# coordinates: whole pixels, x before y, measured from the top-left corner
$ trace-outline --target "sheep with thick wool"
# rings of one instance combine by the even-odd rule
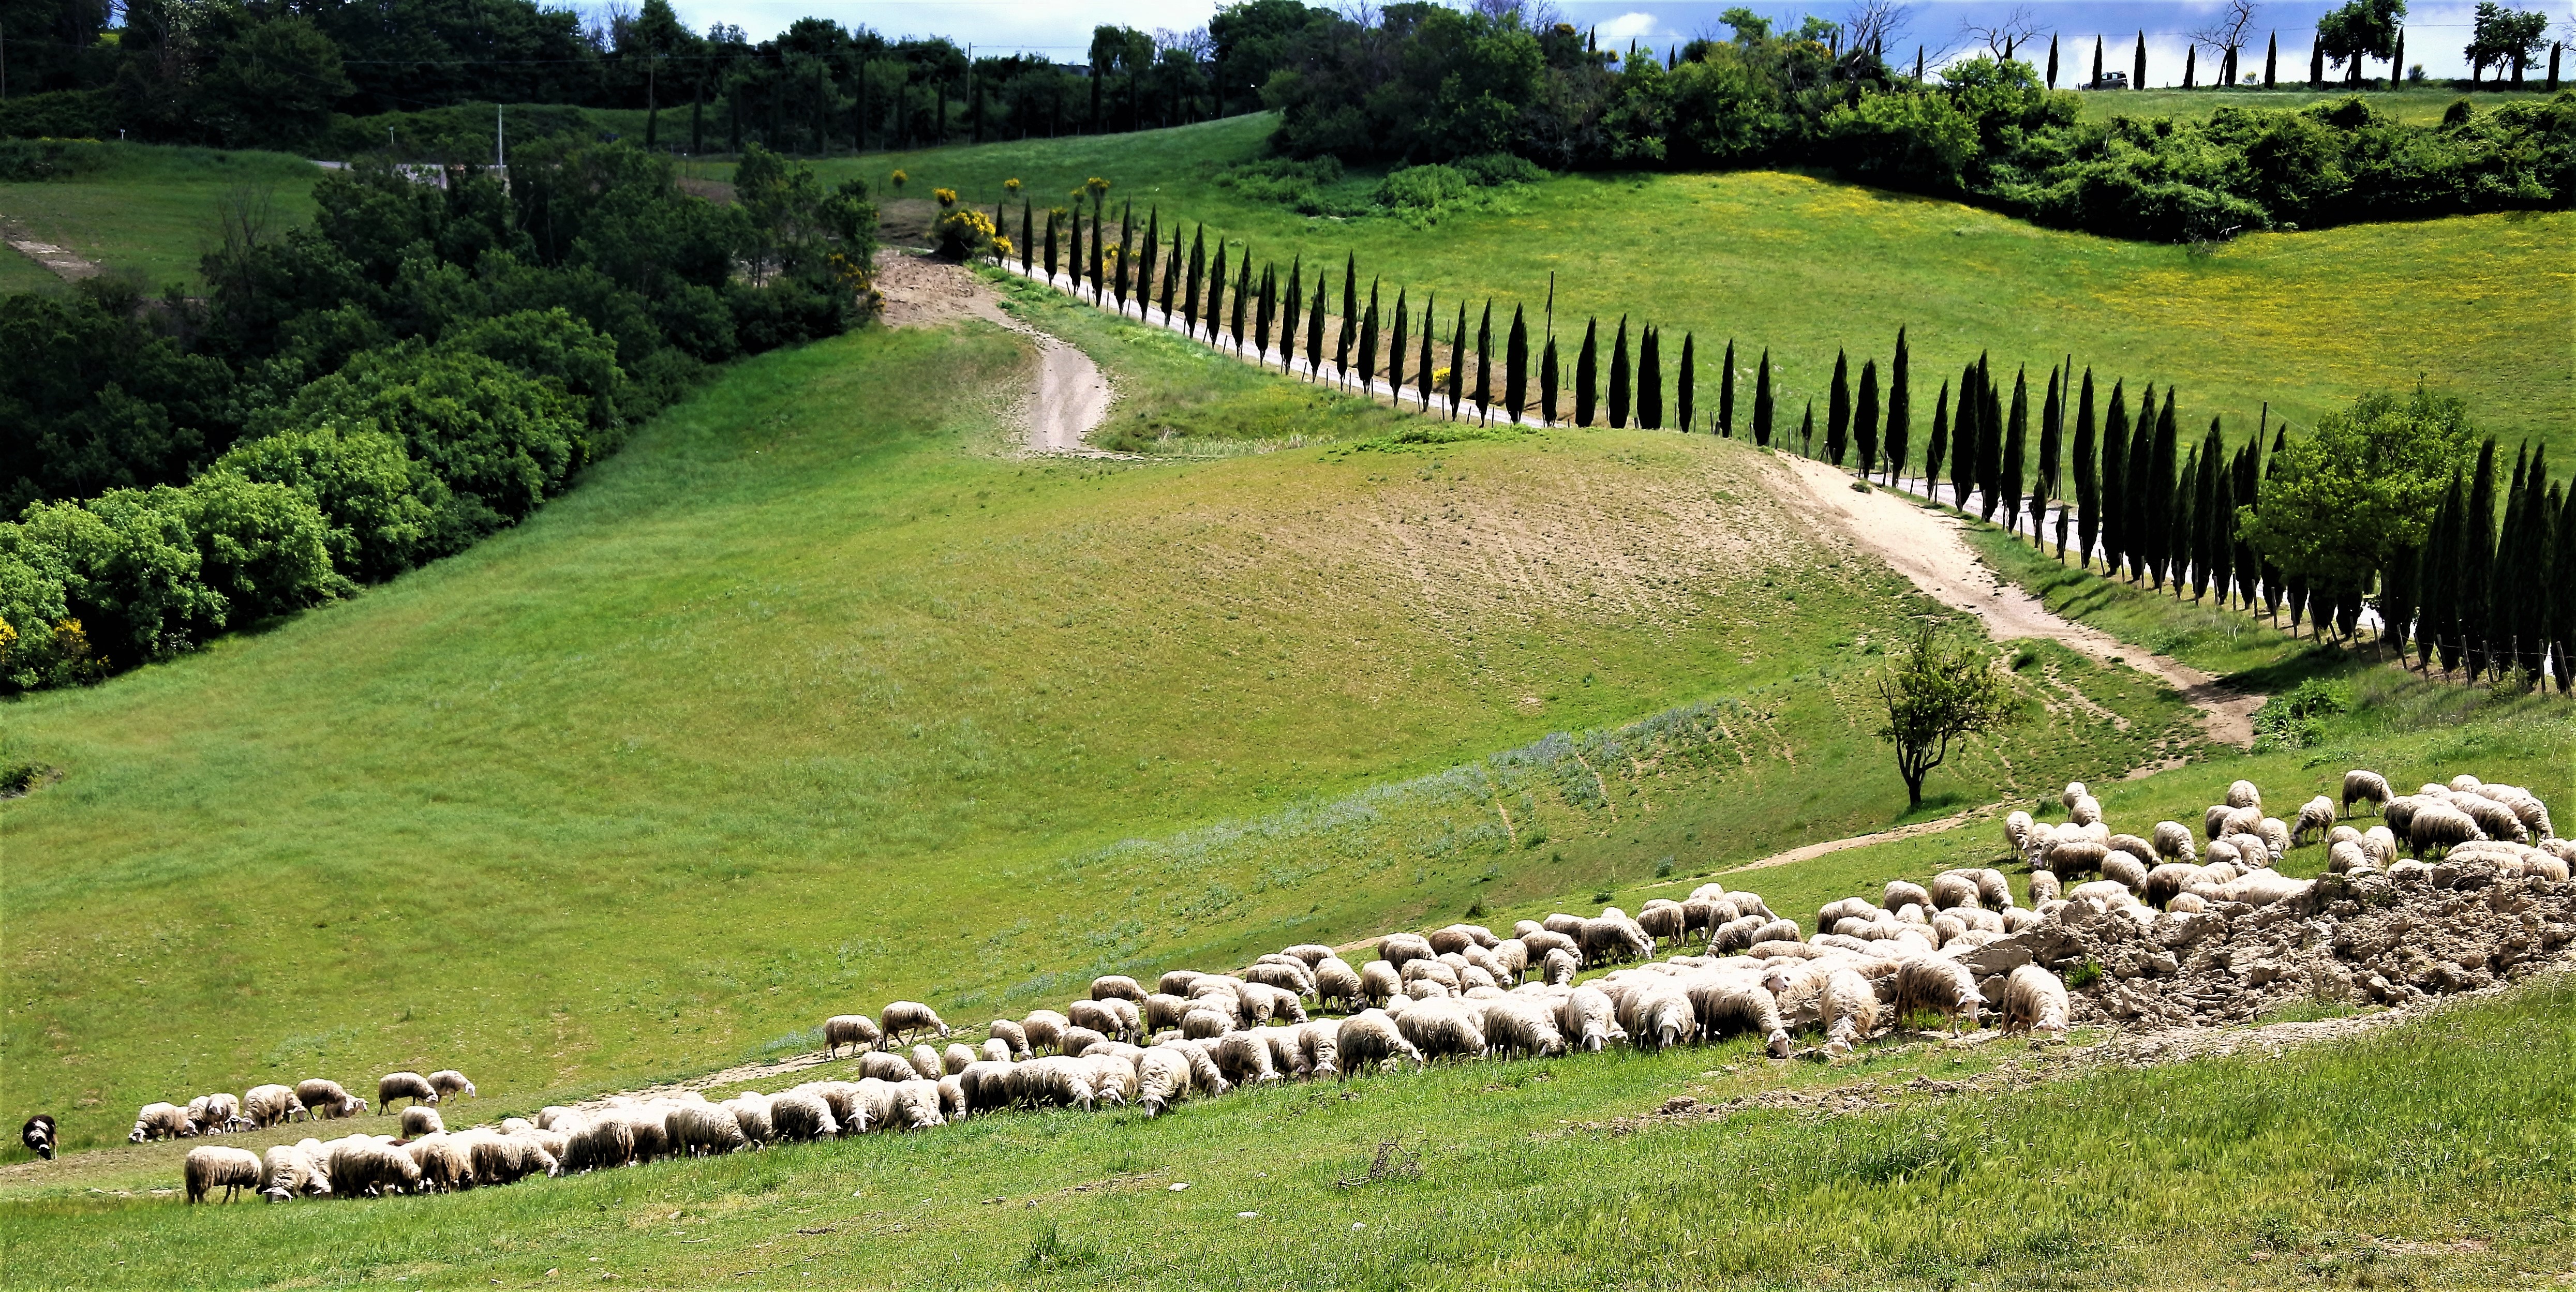
[[[258,1191],[262,1185],[263,1162],[258,1154],[243,1149],[214,1146],[201,1146],[190,1150],[184,1161],[183,1174],[187,1203],[209,1202],[214,1189],[224,1190],[224,1201],[231,1202],[244,1190]]]
[[[898,1081],[920,1075],[909,1055],[873,1050],[861,1053],[858,1072],[861,1077],[889,1081]]]
[[[1158,1116],[1187,1095],[1193,1085],[1191,1067],[1186,1057],[1173,1048],[1157,1046],[1147,1049],[1136,1064],[1137,1093],[1133,1103],[1150,1117]]]
[[[1252,1030],[1236,1030],[1224,1034],[1215,1040],[1211,1056],[1227,1080],[1237,1086],[1274,1083],[1281,1079],[1269,1045]]]
[[[1405,1011],[1396,1021],[1399,1031],[1428,1061],[1448,1057],[1477,1058],[1486,1053],[1487,1045],[1480,1026],[1464,1002],[1442,1000],[1425,1002]]]
[[[951,1030],[929,1005],[911,1001],[894,1001],[885,1006],[878,1017],[879,1024],[889,1036],[906,1037],[917,1031],[934,1030],[943,1040],[951,1035]]]
[[[1482,1027],[1486,1041],[1496,1053],[1509,1056],[1550,1057],[1563,1054],[1567,1047],[1552,1010],[1546,1003],[1530,998],[1508,996],[1484,1003]]]
[[[1427,938],[1419,934],[1397,933],[1381,939],[1377,947],[1379,957],[1400,971],[1405,963],[1413,960],[1436,958],[1437,953]]]
[[[941,1071],[933,1077],[955,1075],[980,1057],[976,1050],[961,1043],[953,1042],[940,1051]]]
[[[2383,809],[2392,796],[2390,786],[2385,777],[2376,772],[2362,769],[2351,769],[2344,774],[2341,787],[2341,804],[2345,813],[2350,814],[2353,805],[2358,802],[2370,803],[2375,811]]]
[[[1899,1012],[1928,1008],[1949,1020],[1954,1035],[1957,1031],[1959,1017],[1964,1015],[1971,1030],[1978,1026],[1979,1011],[1987,1003],[1979,992],[1973,974],[1961,962],[1937,955],[1912,957],[1900,963],[1895,974],[1895,997]]]
[[[184,1109],[168,1102],[154,1102],[139,1109],[128,1143],[141,1143],[167,1138],[193,1137],[198,1133],[195,1124],[188,1119]]]
[[[2404,825],[2411,845],[2419,857],[2431,852],[2444,851],[2456,845],[2488,837],[2473,817],[2448,803],[2418,803]]]
[[[401,1145],[421,1171],[421,1180],[417,1190],[432,1193],[462,1192],[472,1189],[477,1183],[470,1157],[444,1131],[411,1139]]]
[[[288,1123],[304,1112],[291,1087],[275,1084],[264,1084],[250,1088],[243,1097],[242,1116],[252,1129],[265,1129]]]
[[[1694,1038],[1699,1030],[1698,1017],[1685,990],[1677,983],[1667,982],[1660,984],[1650,984],[1626,996],[1617,1015],[1621,1028],[1639,1048],[1652,1052],[1658,1052]]]
[[[1601,1052],[1609,1043],[1627,1039],[1617,1019],[1616,1006],[1607,994],[1594,985],[1575,986],[1559,1003],[1557,1010],[1559,1029],[1570,1048],[1587,1052]]]
[[[470,1098],[477,1096],[475,1084],[460,1071],[451,1069],[429,1072],[427,1080],[442,1102],[451,1101],[457,1098]]]
[[[1141,1004],[1148,992],[1132,977],[1124,975],[1105,975],[1093,979],[1089,989],[1089,996],[1092,1001],[1102,1001],[1112,999],[1122,999]]]
[[[684,1100],[672,1104],[664,1115],[665,1136],[671,1152],[676,1156],[689,1157],[729,1154],[750,1147],[753,1141],[744,1131],[739,1118],[726,1107],[701,1100]]]
[[[1358,970],[1362,986],[1362,996],[1365,1001],[1381,1005],[1391,997],[1403,991],[1403,985],[1399,968],[1391,962],[1382,959],[1364,962]]]
[[[850,1045],[856,1050],[876,1046],[882,1039],[882,1031],[873,1020],[863,1015],[851,1014],[828,1017],[822,1024],[823,1038],[827,1044],[827,1056],[837,1057],[841,1046]]]
[[[399,1124],[399,1134],[405,1138],[441,1133],[445,1130],[442,1116],[437,1108],[418,1104],[402,1109]]]
[[[755,1091],[747,1091],[721,1102],[719,1106],[734,1118],[747,1143],[757,1145],[776,1142],[779,1137],[776,1128],[772,1098]]]
[[[1776,997],[1756,979],[1742,974],[1719,974],[1691,983],[1686,989],[1702,1035],[1714,1038],[1748,1033],[1762,1038],[1766,1050],[1773,1058],[1786,1058],[1790,1051],[1789,1033],[1782,1020]]]
[[[1365,984],[1360,974],[1348,963],[1335,956],[1328,955],[1315,962],[1312,970],[1319,1003],[1328,1006],[1338,1006],[1345,1009],[1356,1007],[1365,997]]]
[[[296,1098],[306,1111],[308,1118],[343,1118],[363,1114],[367,1109],[366,1101],[350,1095],[336,1082],[327,1079],[313,1078],[299,1082],[295,1090]]]
[[[1094,1110],[1097,1100],[1093,1075],[1088,1065],[1076,1059],[1052,1055],[1013,1066],[1010,1075],[1010,1087],[1016,1103],[1034,1107],[1077,1107],[1087,1112]]]
[[[1370,1009],[1343,1019],[1336,1031],[1336,1049],[1342,1060],[1342,1075],[1345,1079],[1356,1073],[1370,1070],[1393,1058],[1410,1059],[1418,1065],[1427,1062],[1426,1056],[1400,1029],[1398,1019],[1379,1009]]]
[[[2006,1032],[2041,1031],[2063,1036],[2070,1027],[2070,1001],[2066,987],[2058,975],[2036,964],[2025,964],[2014,969],[2006,979],[2000,1005],[2000,1029]]]
[[[361,1135],[354,1135],[328,1143],[325,1170],[333,1185],[333,1196],[344,1199],[419,1191],[425,1178],[421,1166],[408,1152],[387,1142]]]
[[[1016,1020],[998,1019],[988,1024],[988,1037],[1005,1041],[1013,1059],[1026,1059],[1032,1055],[1030,1040],[1024,1028]]]
[[[261,1193],[270,1203],[285,1202],[298,1198],[328,1196],[333,1189],[324,1166],[319,1141],[308,1139],[297,1143],[272,1146],[263,1156]]]
[[[1033,1010],[1021,1021],[1020,1025],[1030,1051],[1060,1050],[1063,1031],[1071,1025],[1068,1017],[1053,1010]]]
[[[894,1084],[891,1094],[894,1111],[887,1124],[900,1130],[913,1131],[943,1126],[946,1122],[943,1097],[937,1079],[915,1078]]]
[[[1874,985],[1856,969],[1836,968],[1829,975],[1822,989],[1820,1017],[1826,1029],[1828,1053],[1848,1052],[1876,1031],[1879,1020],[1879,1003]]]

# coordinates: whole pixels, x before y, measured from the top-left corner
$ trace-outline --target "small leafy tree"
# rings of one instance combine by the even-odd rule
[[[1922,784],[1929,772],[1944,763],[1952,745],[1968,735],[2000,726],[2010,713],[2010,697],[1991,661],[1974,642],[1944,643],[1934,623],[1921,622],[1912,641],[1892,661],[1876,685],[1890,717],[1878,735],[1895,746],[1899,773],[1907,785],[1911,809],[1922,806]]]
[[[2446,483],[2466,461],[2473,446],[2462,403],[2420,389],[2403,398],[2380,391],[2360,397],[2350,409],[2326,415],[2313,432],[2275,455],[2275,471],[2260,483],[2256,504],[2237,509],[2236,522],[2253,551],[2288,574],[2331,589],[2365,590],[2399,550],[2425,544]]]

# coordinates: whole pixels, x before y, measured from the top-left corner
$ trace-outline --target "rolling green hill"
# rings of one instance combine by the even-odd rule
[[[45,181],[0,182],[0,222],[75,252],[113,272],[134,272],[152,295],[173,284],[192,294],[205,290],[199,275],[199,259],[220,242],[219,209],[227,200],[246,210],[265,210],[269,237],[312,218],[311,190],[323,171],[305,160],[283,154],[108,142],[102,145],[107,163],[92,171]],[[11,250],[0,270],[0,292],[51,288],[53,275]]]
[[[823,163],[824,174],[859,176],[883,194],[892,169],[906,169],[912,196],[942,185],[989,209],[1014,176],[1039,195],[1061,195],[1093,175],[1113,181],[1110,198],[1208,224],[1283,267],[1296,255],[1337,267],[1354,253],[1363,273],[1440,297],[1542,307],[1553,273],[1560,334],[1596,313],[1606,329],[1622,313],[1700,339],[1704,388],[1730,336],[1747,373],[1764,346],[1782,366],[1781,410],[1793,424],[1803,400],[1822,399],[1838,347],[1886,362],[1899,326],[1910,328],[1919,447],[1938,386],[1983,351],[1998,365],[2031,365],[2035,400],[2050,366],[2070,354],[2109,381],[2179,383],[2186,415],[2224,415],[2232,436],[2251,429],[2264,403],[2302,426],[2366,390],[2404,388],[2420,378],[2469,399],[2480,430],[2549,441],[2558,461],[2576,461],[2576,337],[2563,324],[2576,275],[2564,250],[2576,236],[2576,212],[2520,213],[2246,236],[2215,248],[2136,243],[2046,229],[1955,203],[1783,172],[1570,174],[1533,185],[1499,211],[1453,213],[1420,230],[1392,218],[1314,219],[1217,184],[1222,171],[1261,154],[1273,120],[1266,114],[1147,134],[961,147]],[[1377,176],[1355,170],[1335,191],[1364,197]]]

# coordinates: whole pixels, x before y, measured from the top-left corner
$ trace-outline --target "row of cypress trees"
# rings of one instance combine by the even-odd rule
[[[1695,336],[1683,336],[1667,401],[1662,330],[1618,318],[1604,355],[1598,319],[1587,319],[1569,374],[1561,361],[1549,303],[1534,372],[1525,309],[1513,305],[1497,370],[1493,301],[1483,303],[1472,326],[1462,301],[1442,337],[1436,300],[1415,313],[1401,287],[1390,309],[1375,278],[1362,298],[1355,256],[1345,256],[1336,320],[1329,272],[1254,266],[1248,247],[1229,270],[1222,237],[1211,254],[1204,228],[1165,237],[1152,209],[1138,238],[1131,207],[1120,214],[1113,248],[1096,186],[1087,258],[1081,209],[1049,217],[1041,246],[1048,279],[1057,277],[1060,249],[1074,290],[1120,310],[1154,304],[1183,332],[1271,358],[1286,371],[1379,389],[1451,415],[1518,420],[1532,411],[1548,422],[1737,434],[1737,344],[1726,342],[1714,408],[1698,407]],[[2102,395],[2090,366],[2078,373],[2071,357],[2050,368],[2035,405],[2027,366],[2003,380],[1984,354],[1939,387],[1922,456],[1921,492],[1937,501],[1945,475],[1953,504],[2034,540],[2141,586],[2246,609],[2354,637],[2364,608],[2365,589],[2314,589],[2260,557],[2238,532],[2237,509],[2258,506],[2268,434],[2276,456],[2288,435],[2262,410],[2255,435],[2230,452],[2217,416],[2195,440],[2180,428],[2176,391],[2146,385],[2133,405],[2121,380]],[[2385,642],[2472,677],[2550,671],[2567,691],[2576,647],[2576,497],[2548,480],[2544,451],[2517,455],[2498,525],[2495,443],[2487,441],[2474,472],[2454,478],[2427,543],[2392,560],[2375,597]],[[1900,328],[1883,385],[1874,355],[1853,374],[1847,352],[1836,355],[1819,451],[1814,400],[1808,400],[1794,444],[1782,439],[1769,351],[1754,366],[1749,436],[1900,486],[1912,457],[1910,353]],[[1022,271],[1038,266],[1033,209],[1022,210]]]

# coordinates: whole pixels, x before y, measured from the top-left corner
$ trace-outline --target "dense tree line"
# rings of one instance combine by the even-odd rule
[[[76,682],[190,649],[213,633],[346,594],[520,521],[617,445],[629,426],[684,391],[706,364],[847,329],[864,308],[876,213],[857,183],[826,191],[809,172],[755,147],[738,168],[736,205],[719,206],[679,192],[667,160],[621,144],[532,148],[514,159],[508,181],[463,168],[430,185],[377,166],[331,175],[317,185],[315,222],[274,235],[253,210],[228,211],[224,245],[205,258],[206,298],[144,299],[130,283],[97,278],[66,294],[0,297],[1,419],[0,521],[0,691]]]
[[[2133,237],[2180,239],[2235,231],[2521,207],[2565,206],[2576,199],[2576,94],[2476,111],[2464,102],[2436,126],[2403,125],[2358,98],[2295,112],[2222,107],[2205,122],[2125,118],[2084,123],[2074,93],[2050,90],[2029,62],[1978,56],[1923,80],[1818,19],[1783,33],[1745,9],[1728,12],[1733,40],[1696,39],[1667,57],[1602,50],[1570,26],[1525,29],[1518,10],[1464,12],[1419,2],[1385,5],[1372,24],[1341,17],[1309,26],[1265,91],[1283,116],[1275,143],[1290,156],[1427,163],[1508,151],[1555,168],[1818,165],[1887,186],[1972,200],[2049,224]]]
[[[748,142],[800,153],[1160,127],[1259,109],[1259,92],[1292,38],[1324,16],[1293,0],[1254,0],[1226,8],[1203,30],[1168,39],[1117,24],[1096,28],[1085,71],[1030,54],[973,57],[947,37],[893,38],[810,16],[757,43],[730,24],[695,33],[661,0],[585,22],[577,11],[524,0],[132,0],[0,0],[8,94],[0,99],[0,134],[130,138],[227,146],[376,148],[395,126],[395,150],[456,161],[490,153],[488,130],[468,149],[404,150],[406,116],[475,101],[647,110],[646,147],[738,151]],[[529,134],[591,138],[540,118]]]

